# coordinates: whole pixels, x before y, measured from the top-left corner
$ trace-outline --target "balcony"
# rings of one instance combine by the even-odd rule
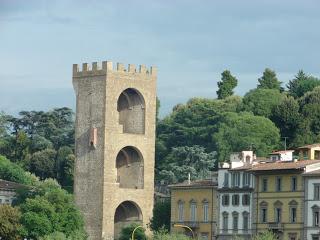
[[[180,222],[172,222],[173,227],[175,225],[184,225],[189,227],[193,229],[199,228],[199,221],[184,221]]]
[[[271,230],[283,231],[284,225],[283,223],[271,222],[268,223],[268,228]]]

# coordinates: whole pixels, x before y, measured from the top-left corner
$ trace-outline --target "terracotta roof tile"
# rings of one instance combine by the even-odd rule
[[[294,152],[294,150],[281,150],[277,151],[274,151],[268,155],[279,154],[291,152]]]
[[[311,148],[316,147],[320,147],[320,143],[316,143],[314,144],[307,145],[299,147],[298,148],[298,149]]]
[[[14,182],[4,180],[0,179],[0,189],[14,190],[19,188],[24,187],[24,185]]]
[[[169,188],[186,188],[191,187],[189,188],[199,187],[216,186],[217,186],[217,182],[212,181],[211,179],[206,179],[208,180],[198,180],[190,182],[190,184],[186,181],[182,183],[180,183],[169,185]]]
[[[287,161],[280,162],[276,162],[264,163],[253,165],[251,169],[248,171],[259,171],[276,170],[295,169],[302,169],[309,165],[315,164],[316,163],[320,163],[320,160],[303,160],[295,162],[290,161],[286,162]]]

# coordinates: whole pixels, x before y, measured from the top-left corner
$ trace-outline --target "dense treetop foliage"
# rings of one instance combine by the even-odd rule
[[[225,99],[225,98],[230,96],[233,95],[233,89],[237,86],[238,80],[233,76],[232,76],[230,71],[229,70],[225,70],[221,75],[222,75],[221,79],[222,80],[217,83],[218,87],[217,95],[218,99]]]
[[[20,112],[18,117],[8,116],[10,115],[0,114],[0,154],[5,156],[13,162],[15,162],[25,170],[33,173],[41,179],[50,178],[56,178],[60,184],[61,184],[70,190],[73,183],[74,141],[74,119],[72,110],[68,108],[57,108],[47,112],[39,111],[24,111]]]
[[[287,143],[290,148],[305,144],[320,142],[320,80],[300,70],[289,82],[285,88],[272,69],[266,68],[257,82],[257,88],[249,90],[243,97],[233,95],[238,82],[237,78],[228,70],[222,71],[221,78],[218,82],[217,98],[192,98],[184,104],[179,104],[175,106],[170,114],[160,120],[158,116],[160,102],[157,98],[156,180],[165,180],[168,184],[185,180],[190,172],[192,180],[207,177],[209,171],[217,167],[218,161],[227,161],[230,152],[253,149],[258,156],[266,156],[271,150],[283,148],[283,137],[287,137]],[[0,153],[22,168],[16,169],[10,178],[14,181],[20,181],[21,169],[32,173],[41,179],[54,178],[66,189],[70,190],[73,183],[74,147],[74,115],[71,109],[65,108],[58,108],[48,112],[38,111],[22,111],[18,116],[13,117],[0,112]],[[3,170],[11,167],[6,161],[0,161]]]
[[[258,80],[257,88],[249,90],[243,97],[233,96],[233,90],[237,83],[236,77],[232,76],[229,71],[223,71],[221,80],[218,84],[218,99],[208,98],[192,98],[185,104],[177,104],[168,116],[158,121],[157,126],[156,157],[156,176],[158,181],[163,180],[170,183],[186,180],[189,172],[192,179],[204,178],[203,174],[197,166],[205,163],[208,170],[219,161],[228,161],[230,152],[253,149],[259,157],[265,157],[274,149],[283,149],[283,137],[287,137],[287,147],[295,147],[320,141],[320,80],[301,71],[290,81],[285,89],[273,70],[267,68]],[[183,155],[183,151],[188,151],[188,155]]]
[[[25,237],[29,239],[38,239],[43,238],[47,239],[47,235],[58,234],[63,235],[68,239],[86,239],[82,217],[75,206],[72,195],[60,187],[56,180],[48,179],[41,181],[35,176],[26,172],[19,166],[15,163],[11,162],[4,157],[0,155],[0,179],[17,182],[26,185],[17,190],[17,198],[12,205],[16,206],[12,209],[0,209],[0,214],[3,221],[0,225],[6,228],[1,230],[0,235],[4,237],[12,235],[19,239]],[[14,227],[18,230],[13,231]],[[7,238],[11,240],[16,238]]]

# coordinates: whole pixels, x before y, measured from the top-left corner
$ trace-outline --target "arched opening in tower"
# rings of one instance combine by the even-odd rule
[[[117,105],[117,109],[119,113],[119,124],[123,126],[123,133],[141,134],[145,134],[145,102],[142,94],[138,91],[132,88],[128,88],[121,93],[118,99]]]
[[[131,201],[124,201],[117,207],[115,212],[114,219],[114,235],[115,239],[118,239],[119,235],[120,235],[121,229],[133,223],[138,223],[140,226],[142,223],[142,213],[140,207],[135,203]]]
[[[117,176],[117,180],[120,188],[125,188],[142,189],[144,186],[144,172],[143,159],[142,155],[139,150],[132,146],[128,146],[121,149],[118,154],[116,160]]]

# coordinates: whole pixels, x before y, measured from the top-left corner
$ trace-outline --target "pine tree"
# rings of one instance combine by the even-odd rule
[[[221,81],[217,82],[219,90],[216,92],[218,96],[218,99],[225,99],[225,98],[230,96],[233,95],[233,89],[237,86],[238,80],[237,81],[236,77],[232,76],[229,70],[225,70],[221,75]]]

